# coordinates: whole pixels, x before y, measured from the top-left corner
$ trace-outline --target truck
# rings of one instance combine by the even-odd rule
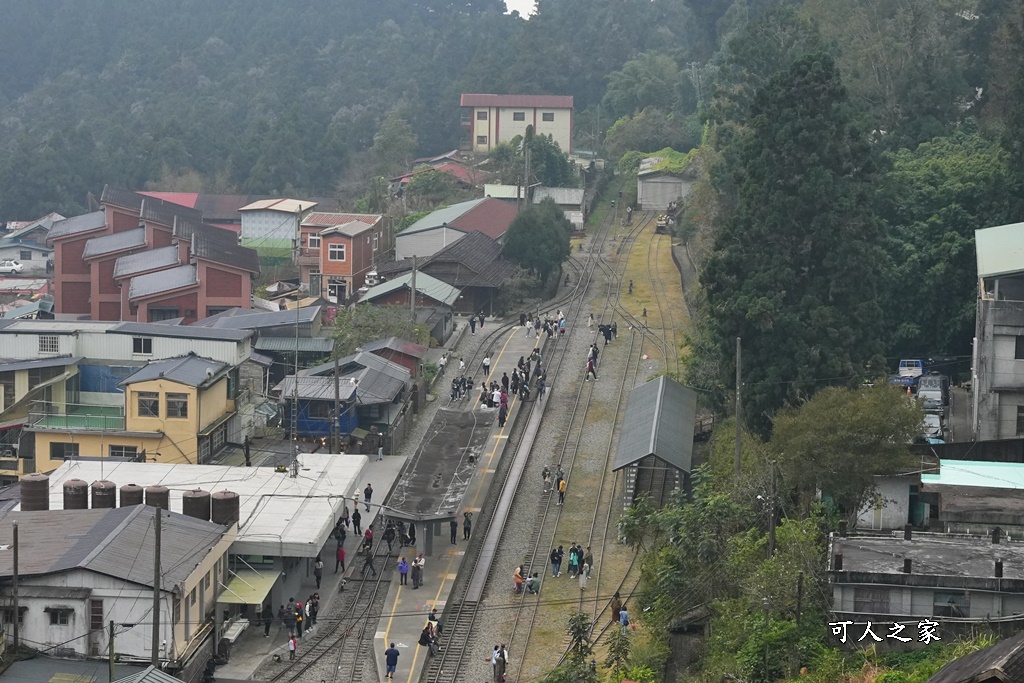
[[[949,378],[935,371],[918,377],[917,392],[917,397],[923,401],[923,407],[926,412],[933,413],[942,413],[949,404]]]
[[[920,377],[924,372],[924,361],[920,359],[901,359],[899,363],[898,372],[898,376],[903,377]]]

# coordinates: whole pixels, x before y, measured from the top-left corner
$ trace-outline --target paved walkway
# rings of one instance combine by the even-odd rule
[[[440,616],[463,561],[468,541],[464,541],[461,523],[456,534],[457,544],[450,544],[448,527],[437,538],[433,555],[427,558],[423,587],[414,591],[411,584],[402,587],[397,581],[392,583],[375,637],[374,649],[380,676],[385,672],[384,652],[390,642],[394,642],[400,654],[395,681],[411,683],[419,678],[427,656],[423,648],[418,645],[418,639],[431,609],[436,608]],[[494,420],[489,445],[485,449],[463,498],[465,510],[473,513],[473,533],[482,533],[484,525],[480,517],[482,498],[491,486],[497,463],[502,456],[520,404],[514,397],[510,404],[510,415],[505,427],[499,428]],[[521,356],[528,356],[537,343],[536,337],[526,337],[524,328],[517,327],[495,343],[496,356],[492,356],[491,378],[500,382],[503,373],[511,373]],[[469,401],[460,402],[463,410],[489,410],[479,404],[480,390],[478,384]],[[453,373],[449,370],[447,384],[439,384],[439,400],[447,402],[442,390],[449,385]],[[405,548],[405,557],[409,560],[417,555],[422,549]],[[481,368],[467,368],[467,376],[481,377]],[[441,647],[449,646],[442,632]],[[453,370],[458,373],[457,360]]]
[[[265,661],[273,654],[281,654],[287,659],[287,631],[281,622],[275,619],[269,637],[264,637],[262,624],[253,622],[232,646],[230,661],[216,670],[216,679],[249,680]],[[336,541],[332,538],[328,539],[321,553],[326,566],[321,586],[318,590],[311,575],[303,584],[301,592],[295,596],[296,600],[304,600],[307,595],[317,592],[321,595],[320,614],[327,614],[332,602],[339,598],[338,588],[343,577],[350,574],[360,538],[350,532],[345,543],[349,572],[334,574]],[[361,499],[366,482],[373,485],[376,502],[384,501],[391,491],[407,460],[406,456],[387,456],[381,461],[375,461],[372,457],[365,467],[357,484],[357,491],[345,491],[346,497],[352,497],[358,492]],[[362,524],[364,528],[373,523],[380,509],[379,505],[371,503],[371,510],[368,514],[361,503]]]

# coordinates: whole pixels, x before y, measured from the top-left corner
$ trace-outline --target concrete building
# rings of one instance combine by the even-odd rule
[[[986,533],[997,527],[1013,538],[1024,538],[1024,463],[974,461],[942,459],[936,469],[921,475],[921,493],[924,500],[929,501],[936,510],[933,526],[948,533]]]
[[[566,218],[578,230],[582,230],[586,219],[585,188],[560,188],[538,187],[533,190],[533,203],[537,204],[548,198],[552,199],[562,210]]]
[[[875,476],[874,481],[875,490],[871,499],[858,514],[856,529],[886,530],[903,529],[907,523],[919,527],[927,526],[930,518],[930,506],[920,499],[920,474],[901,476]]]
[[[891,536],[830,537],[828,572],[836,621],[847,620],[861,624],[865,622],[903,622],[927,618],[941,622],[945,620],[980,623],[1011,618],[1024,618],[1024,543],[1000,541],[984,536],[971,537],[916,532]]]
[[[1024,223],[975,230],[975,241],[977,261],[978,290],[972,381],[972,430],[974,440],[983,441],[1024,436]]]
[[[649,157],[642,160],[637,175],[637,202],[641,211],[663,211],[667,209],[670,203],[676,202],[688,194],[693,185],[693,180],[679,175],[662,170],[658,167],[663,161],[663,157]]]
[[[121,508],[114,508],[116,489],[110,489],[109,507],[99,507],[94,496],[94,509],[67,509],[62,496],[51,501],[51,509],[38,511],[8,511],[0,514],[0,544],[9,549],[12,543],[12,522],[18,522],[20,551],[18,598],[21,642],[37,649],[57,648],[49,654],[72,657],[99,657],[107,653],[110,621],[120,625],[115,634],[115,650],[123,660],[149,661],[152,653],[154,565],[154,506],[122,502]],[[223,525],[173,512],[161,513],[159,657],[172,671],[186,668],[192,658],[199,657],[204,665],[209,655],[201,646],[213,633],[212,617],[225,577],[229,575],[228,550],[237,535],[235,522]],[[5,627],[13,622],[12,579],[12,553],[0,553],[0,579]],[[84,487],[79,502],[86,504]],[[44,483],[42,504],[47,504]]]
[[[312,212],[305,217],[300,227],[300,245],[295,259],[300,271],[300,281],[308,286],[311,295],[337,302],[339,293],[343,303],[364,285],[367,275],[377,263],[390,258],[394,248],[394,237],[391,221],[380,214],[363,214]]]
[[[517,208],[515,204],[492,198],[483,198],[458,203],[435,211],[417,221],[396,236],[395,259],[402,260],[416,256],[422,259],[434,254],[470,233],[479,232],[501,243],[508,228],[517,215]]]
[[[242,218],[241,208],[262,200],[270,200],[275,198],[265,195],[227,195],[181,192],[146,191],[138,193],[195,210],[201,213],[207,223],[240,234]],[[340,203],[336,198],[320,197],[308,197],[303,200],[314,202],[321,211],[340,211]]]
[[[300,225],[313,208],[317,206],[316,202],[291,199],[266,199],[253,202],[238,209],[241,214],[240,243],[244,246],[254,248],[264,257],[287,259],[292,258],[294,248],[300,235]]]
[[[168,488],[170,511],[183,510],[183,498],[196,499],[195,490],[216,493],[224,488],[238,494],[238,518],[237,533],[230,545],[227,571],[218,601],[230,613],[222,628],[229,629],[235,619],[255,616],[255,610],[267,602],[276,605],[286,604],[289,597],[300,597],[303,579],[312,576],[312,564],[326,544],[348,498],[350,510],[353,492],[362,490],[362,471],[368,459],[362,455],[300,454],[294,470],[281,472],[269,467],[239,467],[204,465],[173,465],[157,463],[79,461],[66,462],[49,476],[49,498],[51,511],[63,507],[64,483],[74,479],[91,482],[103,479],[119,486],[130,483],[143,487],[162,486]]]
[[[52,247],[29,240],[13,237],[0,238],[0,261],[11,259],[20,262],[23,267],[20,276],[25,277],[44,277],[48,275],[47,262],[53,251]]]
[[[533,126],[535,134],[551,136],[563,152],[571,153],[574,121],[573,96],[525,95],[462,94],[460,104],[462,108],[461,122],[465,135],[461,148],[487,154],[499,144],[525,134],[527,126]]]

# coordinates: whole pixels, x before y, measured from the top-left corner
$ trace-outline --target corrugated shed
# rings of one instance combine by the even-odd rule
[[[460,290],[425,273],[417,273],[416,280],[416,288],[417,292],[438,302],[451,306],[456,302],[460,294]],[[407,289],[411,287],[412,273],[407,273],[370,288],[359,300],[364,301],[369,301],[402,289]]]
[[[152,665],[139,672],[122,678],[116,679],[116,683],[181,683],[180,679],[165,673]]]
[[[227,365],[210,359],[192,355],[182,357],[150,362],[146,366],[119,382],[118,386],[125,386],[135,383],[159,379],[163,379],[193,387],[203,387],[219,379],[224,371],[228,369]]]
[[[198,284],[196,268],[194,265],[185,265],[133,277],[130,282],[129,291],[129,299],[135,299],[184,288]]]
[[[256,330],[273,327],[293,326],[297,323],[301,325],[309,325],[318,319],[322,310],[322,306],[310,306],[288,311],[256,311],[249,309],[233,308],[193,323],[192,327],[208,327],[222,329],[237,329]]]
[[[539,187],[534,190],[533,199],[533,203],[537,204],[547,198],[553,199],[556,204],[577,207],[582,205],[585,197],[585,190],[581,188],[561,188]]]
[[[372,226],[374,226],[383,219],[381,214],[363,214],[345,213],[311,212],[301,223],[301,227],[331,227],[345,224],[356,221]]]
[[[408,369],[368,351],[364,350],[338,360],[339,377],[359,379],[359,387],[356,393],[357,402],[362,405],[368,405],[391,402],[403,389],[412,378]],[[317,377],[328,378],[333,377],[334,367],[333,361],[315,367],[300,371],[300,377]]]
[[[334,392],[335,382],[333,377],[299,376],[297,390],[299,400],[334,400]],[[295,396],[296,386],[294,376],[287,376],[273,390],[285,399]],[[354,381],[338,381],[340,401],[350,401],[357,392]]]
[[[283,198],[271,199],[258,200],[240,208],[239,211],[253,211],[257,210],[281,212],[292,214],[297,214],[315,207],[318,203],[311,201]]]
[[[354,237],[362,233],[373,229],[373,225],[359,221],[353,221],[344,224],[326,228],[320,231],[320,235],[340,234],[351,237]]]
[[[130,249],[140,248],[146,246],[146,231],[142,227],[113,234],[106,235],[88,240],[83,253],[83,258],[88,259]]]
[[[215,329],[197,328],[193,326],[171,326],[154,323],[123,322],[116,323],[110,327],[109,332],[115,334],[124,334],[163,337],[176,337],[195,340],[200,339],[237,342],[242,341],[252,336],[252,332],[247,330]]]
[[[300,352],[331,353],[333,349],[333,342],[330,338],[314,337],[301,337],[297,340],[292,337],[273,337],[263,336],[256,340],[255,349],[259,351],[282,352],[294,352],[297,345]]]
[[[413,233],[438,227],[446,223],[451,224],[457,219],[484,202],[487,198],[481,198],[458,203],[434,211],[415,222],[401,232],[399,236],[408,235]]]
[[[113,274],[115,278],[125,277],[149,271],[162,269],[178,265],[178,249],[174,245],[123,256],[117,259]]]
[[[508,107],[539,108],[573,108],[573,96],[537,95],[509,95],[487,94],[461,94],[460,107]]]
[[[622,469],[652,455],[681,471],[689,472],[691,468],[697,395],[694,391],[663,375],[632,390],[629,394],[613,470]]]
[[[368,343],[361,347],[363,351],[373,351],[386,348],[418,359],[425,357],[429,350],[428,347],[393,336],[387,338]]]
[[[52,240],[91,231],[105,228],[105,211],[99,211],[68,218],[54,223],[48,234],[47,239]]]

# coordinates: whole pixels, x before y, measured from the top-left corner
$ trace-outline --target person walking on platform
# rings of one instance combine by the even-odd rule
[[[485,379],[485,381],[490,374],[490,370],[491,362],[489,354],[483,358],[482,367]]]
[[[361,514],[357,508],[352,512],[351,519],[354,533],[358,536],[362,534],[361,523]]]
[[[343,545],[339,544],[337,548],[336,555],[336,568],[334,573],[337,574],[339,569],[343,572],[345,571],[345,550]]]
[[[503,390],[507,393],[509,389],[510,384],[510,380],[507,373],[503,373],[501,380]]]
[[[471,330],[471,335],[475,335],[476,325],[476,319],[473,315],[469,319],[469,323]]]
[[[478,317],[479,319],[479,326],[482,332],[483,328],[484,330],[485,315],[483,310],[481,310]]]
[[[261,615],[261,619],[264,626],[264,637],[269,637],[269,633],[274,620],[274,613],[269,603],[265,605]]]
[[[378,576],[373,562],[374,558],[373,552],[368,552],[365,556],[364,563],[361,572],[362,577],[365,578],[367,571],[371,571],[374,577]]]
[[[397,564],[397,568],[399,572],[400,576],[400,585],[407,585],[407,578],[409,570],[409,566],[405,558],[401,557]]]
[[[408,546],[415,546],[416,542],[416,532],[415,525],[410,521],[408,528],[408,540],[409,538]]]
[[[522,312],[519,315],[520,322],[520,326],[523,327],[526,325],[526,314]]]
[[[553,578],[556,578],[560,576],[560,571],[561,565],[564,555],[563,546],[559,545],[556,549],[552,550],[550,554],[550,560]]]
[[[317,590],[321,587],[321,583],[323,574],[323,561],[319,555],[315,558],[314,567],[314,576]]]
[[[344,504],[343,510],[341,516],[341,520],[346,528],[347,528],[350,522],[350,511],[346,500]]]
[[[498,419],[498,424],[499,428],[504,428],[507,420],[508,409],[507,402],[501,404],[499,408]]]
[[[370,508],[373,491],[372,485],[369,482],[364,489],[364,498],[365,510],[368,514],[371,511]]]
[[[463,539],[467,540],[471,537],[472,521],[472,513],[468,511],[463,512]]]
[[[383,538],[388,546],[388,554],[392,552],[393,543],[396,538],[396,530],[393,522],[389,521],[383,535]]]
[[[385,676],[386,679],[394,680],[394,674],[396,670],[398,658],[400,656],[400,652],[395,647],[395,643],[391,642],[388,649],[385,652],[386,673]]]
[[[454,518],[450,522],[450,541],[452,545],[457,545],[458,523]]]
[[[565,493],[567,488],[567,479],[562,479],[559,483],[558,487],[559,499],[557,505],[562,506],[564,502]]]
[[[438,362],[439,374],[440,376],[444,376],[445,369],[448,359],[447,352],[440,357]]]
[[[595,362],[593,358],[588,359],[586,368],[585,381],[590,381],[590,376],[593,375],[594,380],[597,381]]]

